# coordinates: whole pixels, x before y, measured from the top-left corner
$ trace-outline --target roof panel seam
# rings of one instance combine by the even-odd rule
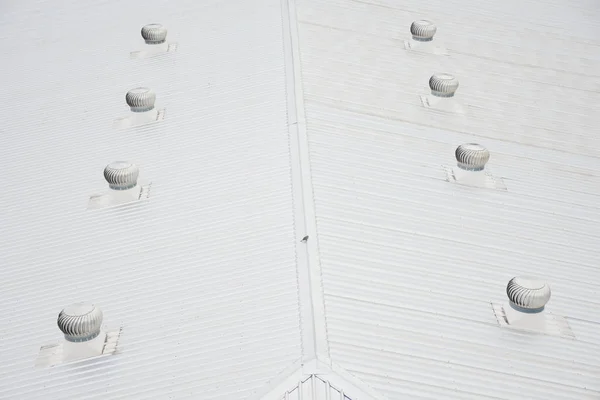
[[[299,301],[302,336],[303,360],[305,362],[322,355],[329,359],[329,352],[325,316],[325,311],[317,237],[315,208],[310,167],[310,163],[303,96],[295,0],[281,0],[282,11],[287,100],[288,104],[288,124],[294,209],[294,219],[296,239]]]

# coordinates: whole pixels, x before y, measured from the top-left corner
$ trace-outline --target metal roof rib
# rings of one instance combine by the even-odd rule
[[[301,69],[297,28],[296,7],[294,0],[281,0],[284,29],[284,48],[285,52],[288,104],[288,120],[290,139],[290,150],[292,177],[294,196],[296,239],[300,243],[297,250],[297,262],[299,286],[299,296],[303,351],[303,361],[309,361],[319,356],[328,359],[329,354],[320,267],[318,255],[318,243],[314,205],[314,198],[311,178],[307,131],[303,97]]]

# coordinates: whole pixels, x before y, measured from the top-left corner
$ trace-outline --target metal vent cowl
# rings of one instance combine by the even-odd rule
[[[542,280],[530,277],[514,277],[509,282],[506,290],[511,306],[519,311],[530,313],[534,313],[542,311],[549,300],[551,296],[551,290],[548,284]]]
[[[482,171],[490,158],[490,152],[484,147],[475,143],[466,143],[468,144],[463,144],[457,147],[455,151],[455,155],[458,167],[464,170],[471,171]]]
[[[424,42],[432,41],[438,28],[431,21],[427,20],[417,20],[412,23],[410,27],[410,31],[414,40]]]
[[[103,314],[101,310],[92,304],[77,303],[67,307],[60,312],[58,316],[57,324],[59,328],[64,334],[66,340],[72,342],[83,342],[91,340],[98,336],[100,332],[103,319]]]
[[[123,161],[117,161],[107,165],[104,170],[104,176],[109,185],[110,188],[114,190],[127,190],[136,186],[139,173],[139,168],[134,164]]]
[[[129,90],[126,95],[126,102],[131,109],[132,112],[145,112],[154,109],[156,98],[156,94],[151,89],[144,87],[140,87]]]
[[[161,24],[154,23],[143,26],[141,30],[141,34],[146,43],[150,45],[162,44],[166,41],[167,33],[167,29]]]
[[[429,80],[429,86],[433,95],[439,97],[453,97],[459,86],[459,83],[457,78],[450,74],[445,73],[441,73],[432,75]]]

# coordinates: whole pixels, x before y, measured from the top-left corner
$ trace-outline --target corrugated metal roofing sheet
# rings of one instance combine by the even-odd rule
[[[41,2],[5,2],[0,21],[5,81],[0,143],[4,190],[0,200],[3,246],[1,255],[0,398],[253,398],[264,392],[279,398],[289,370],[299,382],[284,396],[301,399],[341,396],[348,387],[367,398],[455,399],[592,399],[600,394],[599,298],[598,291],[600,165],[595,107],[600,97],[598,10],[590,1],[544,3],[522,1],[466,3],[462,0],[394,1],[299,0],[299,50],[293,1],[287,23],[287,1],[231,2],[162,1],[81,3],[69,0],[58,5]],[[103,308],[109,328],[123,328],[117,355],[49,368],[33,368],[40,346],[59,340],[55,316],[64,305],[81,300],[94,302]],[[567,317],[575,339],[521,333],[498,327],[490,302],[503,302],[507,280],[523,271],[548,277],[555,291],[546,311]],[[101,210],[85,210],[90,195],[106,187],[100,169],[118,158],[136,162],[152,187],[149,201]],[[448,183],[441,164],[452,165],[455,145],[476,140],[491,149],[490,171],[505,182],[508,191],[473,189]],[[123,99],[127,90],[144,84],[155,90],[166,120],[148,126],[115,131],[113,121],[129,113]],[[423,107],[418,94],[426,94],[428,77],[438,71],[458,76],[465,115],[450,114]],[[435,41],[447,49],[448,57],[405,51],[403,45],[412,19],[431,18],[440,26]],[[170,28],[168,40],[179,43],[177,53],[133,60],[128,53],[141,49],[140,26],[157,20]],[[311,355],[319,354],[318,374],[303,379]],[[296,255],[298,237],[311,236]],[[291,142],[288,123],[298,127]],[[312,193],[318,226],[314,230]]]
[[[287,107],[282,42],[281,10],[278,0],[222,2],[150,1],[136,2],[60,2],[15,2],[4,4],[0,24],[3,58],[0,68],[3,79],[0,148],[3,172],[0,217],[2,222],[0,348],[0,399],[245,398],[301,357],[294,230],[286,111]],[[55,320],[62,307],[77,301],[91,301],[102,307],[108,328],[123,328],[118,355],[49,368],[33,368],[40,346],[62,340]],[[151,196],[147,202],[94,211],[86,209],[90,194],[108,188],[101,172],[107,163],[122,159],[138,163],[141,177],[152,182]],[[113,130],[114,119],[130,114],[125,102],[125,91],[140,85],[147,85],[157,92],[157,106],[166,108],[166,119],[160,123],[124,130]],[[169,40],[180,43],[178,52],[148,59],[129,59],[129,52],[143,48],[140,26],[157,20],[169,27]]]
[[[594,107],[600,103],[600,50],[597,8],[589,2],[489,2],[440,1],[372,2],[337,0],[325,1],[301,0],[298,11],[305,102],[328,333],[332,359],[387,398],[518,399],[591,399],[600,397],[600,338],[592,333],[600,326],[599,258],[600,140],[597,134],[600,118]],[[504,302],[507,280],[524,272],[548,278],[554,291],[546,311],[567,317],[576,340],[500,329],[489,302]],[[446,182],[442,164],[454,165],[454,150],[458,144],[476,141],[491,150],[490,171],[506,183],[507,191],[468,188]],[[427,79],[435,72],[450,72],[461,81],[456,98],[467,106],[464,116],[422,107],[418,94],[428,94]],[[403,43],[412,20],[428,17],[439,26],[434,43],[447,47],[448,57],[405,51]]]

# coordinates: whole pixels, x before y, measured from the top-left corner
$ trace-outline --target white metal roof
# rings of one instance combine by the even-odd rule
[[[0,147],[2,169],[0,207],[2,250],[0,257],[0,399],[36,399],[247,398],[301,357],[294,228],[291,190],[281,14],[278,0],[249,2],[100,2],[83,5],[74,1],[52,4],[29,1],[3,5],[0,27],[3,54],[0,69],[3,79]],[[41,346],[62,340],[55,320],[62,307],[81,300],[101,306],[108,328],[123,328],[118,355],[51,368],[33,368]],[[134,161],[140,168],[140,178],[152,182],[150,199],[141,203],[94,211],[86,209],[90,194],[109,188],[103,177],[104,165],[117,160]],[[124,98],[128,89],[146,85],[157,92],[157,106],[167,109],[164,122],[123,130],[113,129],[114,119],[131,114]],[[178,52],[149,59],[129,59],[129,53],[144,47],[139,28],[157,20],[169,28],[169,40],[179,43]]]
[[[418,399],[591,399],[600,396],[599,289],[600,153],[599,148],[600,53],[598,9],[593,2],[556,0],[542,6],[534,0],[500,2],[428,1],[273,0],[210,2],[148,0],[143,2],[60,3],[16,2],[4,4],[0,22],[4,110],[0,122],[2,167],[0,281],[0,398],[55,399],[82,398],[317,399],[343,395],[354,400],[413,398]],[[81,300],[101,306],[108,328],[123,328],[116,355],[48,368],[34,368],[40,346],[61,340],[55,317],[64,306]],[[553,290],[546,312],[566,317],[575,339],[516,332],[498,326],[490,302],[504,302],[507,280],[524,272],[548,278]],[[141,178],[152,184],[149,200],[101,210],[86,210],[89,195],[106,188],[101,169],[116,159],[137,163]],[[506,183],[507,191],[467,188],[447,182],[442,164],[452,165],[455,146],[476,140],[492,152],[488,170]],[[114,120],[129,113],[124,94],[138,85],[153,88],[166,119],[144,127],[114,129]],[[428,93],[427,81],[434,72],[450,72],[461,81],[456,97],[467,110],[462,116],[423,107],[419,95]],[[407,52],[402,44],[412,20],[428,17],[439,25],[434,42],[447,48],[447,56]],[[167,40],[179,44],[176,52],[145,59],[130,59],[129,52],[142,49],[141,26],[158,21],[169,28]]]
[[[517,399],[591,399],[600,396],[600,324],[600,246],[600,160],[599,115],[595,110],[600,102],[600,53],[598,8],[590,2],[540,2],[391,1],[302,0],[298,12],[305,104],[330,357],[386,398]],[[546,311],[566,317],[576,340],[512,332],[499,327],[489,302],[505,302],[505,286],[512,276],[526,273],[548,278],[554,290]],[[447,182],[441,164],[453,165],[455,146],[467,142],[481,143],[491,151],[490,172],[503,179],[508,191],[466,188]],[[455,98],[467,106],[464,115],[440,112],[422,106],[418,95],[428,93],[427,80],[435,72],[451,72],[461,83]],[[438,26],[435,43],[440,43],[448,50],[448,57],[406,51],[402,45],[412,21],[421,18],[433,20]]]

